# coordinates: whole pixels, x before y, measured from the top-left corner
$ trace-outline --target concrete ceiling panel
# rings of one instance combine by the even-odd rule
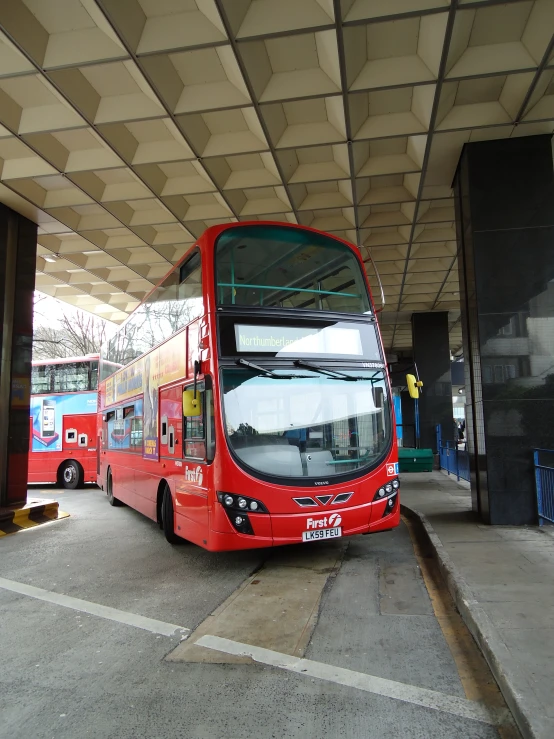
[[[222,4],[229,18],[236,37],[240,39],[263,36],[300,29],[313,29],[332,26],[334,22],[333,4],[331,0],[305,0],[301,3],[296,0],[282,0],[277,4],[269,0],[249,0],[239,3],[234,0],[223,0]]]
[[[413,310],[450,310],[452,318],[451,342],[460,339],[452,180],[464,142],[554,132],[554,52],[551,48],[554,8],[551,0],[514,0],[508,3],[436,0],[235,0],[13,0],[0,6],[0,200],[38,223],[37,288],[111,320],[121,321],[209,225],[239,220],[272,220],[313,226],[360,244],[373,289],[379,290],[369,257],[379,265],[388,303],[381,317],[387,348],[410,348],[410,317]]]
[[[444,10],[449,4],[448,0],[342,0],[341,4],[344,21],[348,22],[377,19],[385,17],[390,17],[406,15],[415,12],[438,10]]]

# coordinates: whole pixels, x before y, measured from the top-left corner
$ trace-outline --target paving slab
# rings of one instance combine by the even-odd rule
[[[206,650],[196,645],[197,640],[206,634],[226,638],[296,656],[303,656],[316,622],[321,596],[330,575],[338,571],[347,544],[340,540],[306,550],[298,546],[276,551],[262,567],[244,583],[197,628],[188,640],[179,645],[167,658],[171,662],[194,662],[241,663],[248,662],[249,658],[226,655],[216,651]],[[291,575],[291,569],[298,571]]]
[[[401,501],[407,514],[415,513],[422,524],[457,607],[484,654],[525,739],[552,739],[554,735],[554,620],[554,527],[495,527],[483,525],[471,510],[470,489],[439,472],[401,474]]]

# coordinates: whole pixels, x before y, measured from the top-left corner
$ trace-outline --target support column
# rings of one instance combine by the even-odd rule
[[[25,503],[26,499],[28,462],[31,364],[33,328],[33,295],[35,284],[37,241],[37,228],[35,224],[0,203],[0,508]]]
[[[420,447],[437,451],[436,438],[436,426],[440,424],[442,428],[442,439],[446,441],[454,438],[450,360],[448,312],[435,312],[433,313],[412,313],[412,336],[414,360],[423,384],[423,390],[419,402],[420,428]]]
[[[471,461],[473,506],[486,523],[503,525],[521,525],[537,523],[533,467],[533,447],[554,449],[554,177],[551,136],[546,135],[471,143],[464,147],[454,182],[466,382],[466,430]]]
[[[415,411],[415,405],[414,401],[409,395],[408,391],[404,390],[401,393],[401,402],[403,425],[403,447],[415,448],[416,444]]]

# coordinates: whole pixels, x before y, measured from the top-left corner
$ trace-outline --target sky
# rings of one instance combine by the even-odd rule
[[[75,315],[77,310],[67,303],[63,303],[57,299],[36,291],[35,294],[35,300],[40,302],[35,304],[34,319],[34,325],[43,325],[50,324],[54,321],[58,322],[64,314],[69,315]]]
[[[34,318],[34,326],[45,325],[52,325],[53,322],[58,323],[65,314],[70,317],[75,315],[80,312],[87,312],[81,311],[77,308],[48,295],[35,291],[35,299],[43,298],[35,305]],[[108,338],[117,330],[118,326],[109,321],[105,321],[106,325]],[[94,317],[104,320],[98,316]]]

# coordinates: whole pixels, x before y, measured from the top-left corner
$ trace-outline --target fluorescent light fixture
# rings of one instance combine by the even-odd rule
[[[53,263],[56,261],[56,257],[52,255],[48,255],[43,257],[45,261],[52,263]]]

